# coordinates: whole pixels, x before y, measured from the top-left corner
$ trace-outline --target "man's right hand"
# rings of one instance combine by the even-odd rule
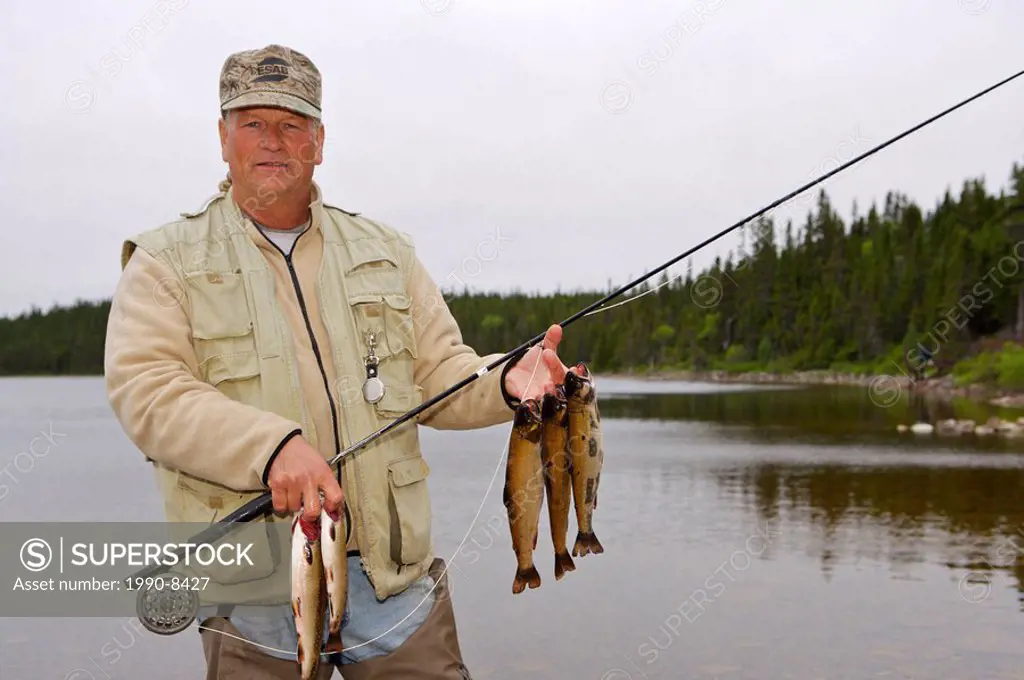
[[[275,459],[267,476],[268,485],[271,489],[274,510],[279,513],[303,511],[303,516],[309,521],[315,520],[320,514],[321,508],[319,491],[323,489],[325,509],[332,514],[337,511],[343,499],[343,492],[333,471],[321,454],[301,436],[295,436],[287,442]]]

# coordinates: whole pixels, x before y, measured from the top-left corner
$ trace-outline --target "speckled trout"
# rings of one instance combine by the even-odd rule
[[[346,508],[343,502],[333,516],[323,507],[321,511],[321,545],[324,576],[326,585],[327,601],[329,606],[328,635],[325,651],[342,653],[341,627],[346,605],[348,581],[347,554],[347,523]]]
[[[302,680],[310,680],[316,676],[320,663],[321,644],[323,640],[326,599],[321,537],[321,520],[319,516],[314,522],[307,522],[299,512],[292,523],[291,579],[292,591],[292,606],[298,638],[297,657]]]
[[[555,555],[554,573],[556,580],[562,579],[566,571],[574,571],[576,567],[566,546],[570,509],[572,502],[570,459],[568,448],[567,402],[562,386],[557,386],[554,393],[545,394],[541,405],[542,419],[541,456],[543,464],[546,495],[552,539]]]
[[[565,392],[567,400],[567,411],[569,446],[573,495],[578,527],[578,532],[572,552],[572,556],[583,556],[593,553],[598,554],[604,551],[593,530],[593,513],[597,506],[598,489],[603,460],[603,446],[595,383],[589,370],[582,361],[568,371],[565,380]]]
[[[512,589],[514,594],[521,593],[526,587],[535,588],[541,586],[541,578],[534,564],[533,553],[536,548],[540,514],[544,496],[543,468],[540,454],[541,422],[540,406],[535,399],[527,399],[520,404],[515,412],[509,445],[503,501],[508,513],[513,547],[517,560],[517,568]]]

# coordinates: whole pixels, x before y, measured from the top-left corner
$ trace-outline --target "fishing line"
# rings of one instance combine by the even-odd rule
[[[612,305],[606,305],[609,301],[633,288],[688,256],[697,252],[746,224],[816,185],[975,100],[1023,75],[1022,70],[937,114],[796,189],[668,261],[651,271],[624,285],[572,315],[559,324],[563,329],[577,320],[636,301],[668,285],[682,276],[678,275],[642,293]],[[329,462],[332,467],[344,457],[364,447],[372,441],[405,422],[513,358],[518,358],[545,337],[546,333],[541,333],[417,407],[341,452]],[[272,502],[271,494],[264,494],[231,513],[214,526],[193,538],[193,542],[212,541],[217,538],[205,538],[203,534],[226,534],[232,525],[247,521],[262,513]],[[454,561],[454,557],[446,561],[441,575],[420,602],[404,617],[390,628],[371,639],[344,649],[355,649],[368,645],[395,630],[418,610],[437,587]],[[507,445],[496,466],[487,490],[477,510],[473,521],[456,550],[461,550],[480,515],[508,450]],[[255,642],[229,633],[208,628],[199,624],[199,629],[220,633],[257,647],[285,654],[294,654],[289,650],[282,650]],[[543,357],[539,357],[527,387],[532,383]],[[328,652],[321,652],[321,656],[328,656]]]
[[[408,614],[390,628],[369,640],[350,646],[344,646],[342,653],[368,645],[378,640],[395,630],[411,617],[426,601],[439,585],[441,580],[446,577],[449,567],[453,565],[455,557],[461,550],[478,520],[483,509],[486,500],[497,478],[501,465],[508,452],[508,443],[505,447],[498,461],[487,489],[478,507],[473,521],[450,559],[445,561],[440,577],[431,586],[427,593],[416,606],[412,608]],[[199,624],[198,629],[228,636],[245,643],[268,650],[290,655],[297,655],[294,651],[281,649],[255,642],[224,631],[213,629]],[[526,388],[527,392],[533,384],[540,362],[535,365]],[[335,652],[320,652],[320,657],[327,657]],[[451,598],[450,585],[448,591],[448,598]]]
[[[638,300],[670,284],[676,280],[680,279],[682,275],[680,274],[638,295],[633,296],[615,304],[601,307],[585,314],[584,316],[589,316],[615,308]]]
[[[746,217],[665,263],[648,273],[623,286],[568,318],[560,324],[563,328],[583,316],[588,316],[596,312],[595,308],[603,306],[606,302],[636,286],[686,257],[693,254],[746,224],[838,173],[859,162],[975,100],[1024,75],[1022,70],[956,104],[897,135],[804,185]],[[514,354],[534,344],[544,337],[542,333],[509,353]],[[648,294],[657,289],[652,289],[639,296],[605,308],[610,309]]]
[[[594,310],[686,257],[691,255],[794,197],[859,162],[956,110],[1023,75],[1022,70],[954,105],[899,134],[796,189],[684,252],[575,313],[559,324],[563,329]],[[344,457],[356,451],[468,385],[513,358],[519,358],[529,349],[543,340],[546,332],[542,332],[434,397],[407,412],[391,423],[357,442],[335,456],[330,462],[332,466]],[[271,506],[271,494],[265,494],[266,500],[255,499],[236,511],[242,517],[248,505],[262,509]],[[229,514],[222,522],[232,521]]]
[[[563,329],[581,318],[602,307],[611,300],[671,266],[682,259],[691,255],[794,197],[917,131],[1016,79],[1024,74],[1022,70],[940,112],[796,189],[652,270],[578,311],[559,324]],[[542,332],[416,407],[338,453],[328,464],[333,467],[344,457],[357,451],[482,377],[511,359],[520,359],[529,349],[543,340],[547,332]],[[258,518],[272,509],[272,493],[266,492],[246,503],[191,538],[192,543],[213,543],[242,524]],[[170,566],[157,564],[145,568],[128,577],[127,583],[133,579],[150,577],[165,572]],[[178,553],[179,559],[184,552],[182,548]]]

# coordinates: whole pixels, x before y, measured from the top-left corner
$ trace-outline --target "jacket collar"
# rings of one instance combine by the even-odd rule
[[[226,195],[232,210],[242,228],[258,246],[269,246],[268,241],[259,230],[250,216],[244,212],[235,200],[233,185],[227,189]],[[323,203],[322,192],[318,184],[312,181],[311,200],[309,204],[311,221],[310,231],[319,231],[322,226],[322,219]]]

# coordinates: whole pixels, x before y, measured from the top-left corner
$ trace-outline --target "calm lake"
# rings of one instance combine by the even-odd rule
[[[475,680],[514,678],[593,680],[718,679],[785,680],[894,678],[980,680],[1024,677],[1024,439],[898,434],[895,425],[922,417],[904,400],[886,409],[875,405],[864,387],[793,388],[598,379],[605,434],[605,464],[594,525],[606,553],[576,559],[577,570],[556,583],[545,508],[536,558],[543,586],[516,596],[510,593],[515,565],[501,494],[507,426],[464,432],[422,431],[434,506],[435,550],[447,559],[464,655]],[[0,379],[0,521],[159,521],[164,518],[150,469],[112,417],[99,378]],[[202,650],[195,626],[172,637],[152,635],[128,618],[0,618],[0,680],[124,680],[204,677]],[[41,432],[55,441],[46,456],[14,458]],[[982,420],[995,411],[964,405],[954,416]]]

